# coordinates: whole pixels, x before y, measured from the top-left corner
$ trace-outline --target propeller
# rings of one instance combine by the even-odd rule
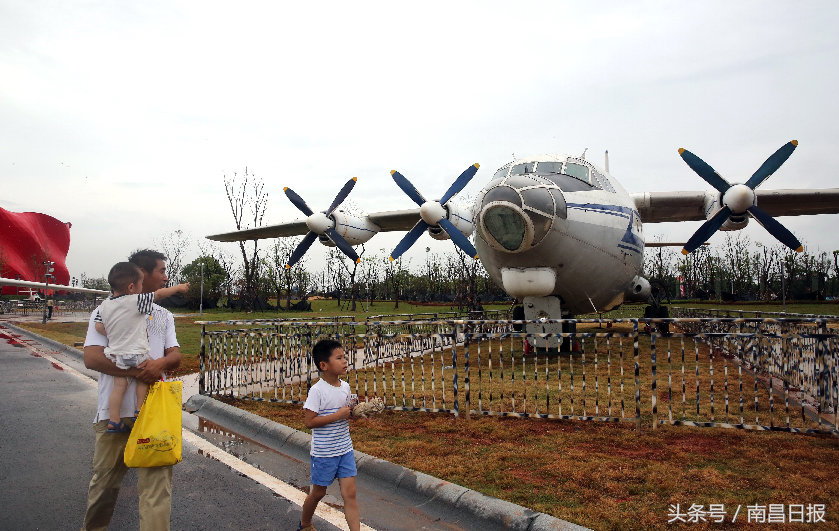
[[[328,209],[323,212],[313,212],[303,199],[288,187],[284,187],[284,192],[294,206],[307,216],[306,223],[310,230],[292,253],[286,265],[287,269],[299,261],[314,242],[321,235],[325,235],[347,256],[356,262],[361,260],[352,247],[335,229],[335,221],[330,217],[334,211],[347,197],[357,182],[357,177],[353,177],[342,188]]]
[[[756,195],[754,190],[774,173],[789,157],[798,145],[797,140],[792,140],[783,146],[767,159],[745,184],[730,184],[709,165],[692,153],[680,147],[679,152],[684,161],[704,180],[722,194],[722,208],[703,224],[688,241],[682,250],[682,254],[686,255],[700,247],[707,240],[733,215],[741,215],[747,212],[771,234],[782,243],[797,252],[803,252],[803,247],[797,238],[779,222],[770,216],[756,205]]]
[[[449,200],[466,186],[474,176],[479,168],[479,164],[475,163],[464,171],[447,190],[440,200],[427,201],[411,182],[396,170],[391,171],[391,175],[396,183],[420,208],[421,219],[416,224],[403,238],[391,254],[390,259],[392,261],[398,258],[407,251],[428,228],[438,227],[444,230],[456,245],[468,255],[477,259],[478,255],[476,250],[469,240],[447,217],[447,213],[444,207]]]

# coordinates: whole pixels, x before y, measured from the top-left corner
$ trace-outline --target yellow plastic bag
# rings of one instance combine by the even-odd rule
[[[182,384],[179,380],[170,382],[158,382],[152,385],[131,432],[124,454],[124,460],[127,467],[154,467],[172,465],[182,461]]]

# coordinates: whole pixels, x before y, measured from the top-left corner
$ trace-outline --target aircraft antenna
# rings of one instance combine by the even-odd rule
[[[610,173],[609,166],[609,154],[607,149],[605,152],[605,169],[607,173]]]
[[[581,160],[585,160],[585,155],[587,151],[588,148],[585,148],[583,153],[580,158]]]

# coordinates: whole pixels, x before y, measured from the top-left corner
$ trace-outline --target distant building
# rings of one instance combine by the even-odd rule
[[[45,272],[42,262],[49,260],[55,263],[54,267],[55,283],[69,285],[70,277],[65,263],[70,243],[70,223],[65,223],[45,214],[30,212],[16,213],[0,208],[0,248],[5,265],[0,272],[1,277],[15,279],[19,274],[20,280],[43,282]],[[0,293],[5,294],[17,294],[17,288],[5,286]]]

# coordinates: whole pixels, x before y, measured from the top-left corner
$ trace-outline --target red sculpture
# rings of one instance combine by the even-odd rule
[[[15,213],[0,208],[0,250],[2,254],[0,261],[6,262],[0,273],[1,277],[14,279],[19,275],[21,280],[44,282],[45,268],[43,262],[47,260],[55,262],[53,274],[56,278],[49,283],[69,284],[70,277],[65,263],[70,243],[70,223],[65,223],[45,214],[31,212]],[[16,287],[3,286],[1,294],[16,294]]]

